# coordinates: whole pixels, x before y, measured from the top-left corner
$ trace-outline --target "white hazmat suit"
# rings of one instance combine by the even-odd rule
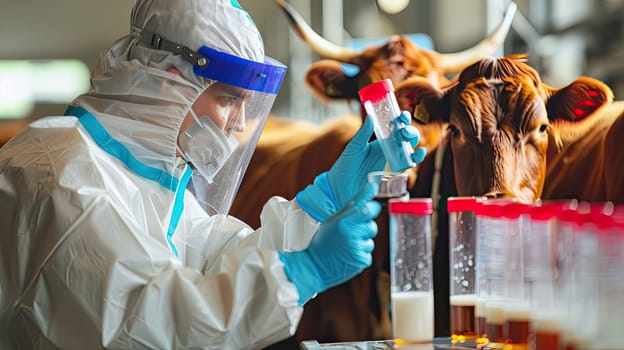
[[[184,348],[239,349],[261,348],[293,334],[302,312],[296,287],[288,281],[276,250],[297,250],[306,246],[320,225],[300,209],[296,202],[273,197],[265,206],[261,215],[262,228],[256,231],[237,219],[221,214],[209,216],[186,187],[190,172],[188,164],[175,154],[180,125],[194,102],[213,81],[195,75],[182,57],[138,44],[138,31],[147,30],[167,35],[167,39],[194,48],[204,45],[259,62],[265,56],[259,33],[245,12],[234,1],[168,0],[137,1],[132,12],[132,34],[120,39],[103,55],[92,76],[92,89],[75,100],[70,115],[40,118],[7,143],[0,152],[0,349],[180,349]],[[113,140],[112,153],[97,140]],[[181,76],[166,71],[170,66],[179,69]],[[83,112],[88,118],[78,119]]]

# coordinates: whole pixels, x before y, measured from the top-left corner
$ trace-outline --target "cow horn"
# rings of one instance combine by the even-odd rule
[[[507,10],[507,12],[502,22],[494,32],[479,43],[471,48],[460,52],[441,54],[441,65],[442,69],[445,73],[456,72],[461,70],[480,59],[493,54],[503,43],[508,33],[517,8],[517,5],[513,2],[511,2]]]
[[[274,0],[277,5],[281,7],[284,12],[299,36],[306,42],[315,53],[324,58],[337,60],[346,63],[353,63],[355,57],[359,56],[363,51],[346,48],[335,44],[318,35],[292,7],[283,0]]]

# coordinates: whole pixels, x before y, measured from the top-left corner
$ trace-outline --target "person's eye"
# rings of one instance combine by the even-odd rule
[[[239,99],[240,100],[238,97],[230,96],[221,96],[220,98],[219,96],[219,101],[222,105],[227,106],[229,106],[238,103]]]

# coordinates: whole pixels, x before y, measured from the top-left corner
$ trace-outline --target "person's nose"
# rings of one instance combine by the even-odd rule
[[[245,128],[245,104],[241,103],[239,107],[233,110],[228,120],[228,124],[229,124],[227,129],[232,132],[243,132]]]

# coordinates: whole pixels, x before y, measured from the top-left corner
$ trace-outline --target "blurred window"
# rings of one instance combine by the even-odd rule
[[[66,104],[70,102],[78,95],[87,91],[90,85],[89,78],[89,70],[86,64],[78,60],[71,60],[0,60],[0,119],[15,119],[28,117],[36,103]]]

